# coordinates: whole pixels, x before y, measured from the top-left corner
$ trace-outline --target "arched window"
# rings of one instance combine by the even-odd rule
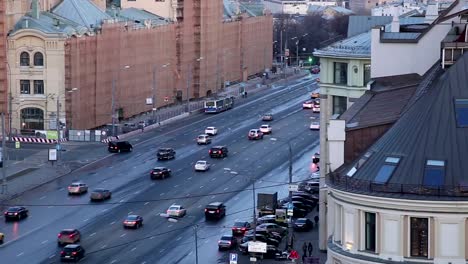
[[[44,112],[42,109],[29,107],[30,108],[27,108],[21,109],[21,130],[43,130],[44,128]]]
[[[36,52],[34,55],[34,66],[44,66],[44,61],[43,54],[40,52]]]
[[[29,66],[30,64],[30,57],[28,52],[22,52],[20,55],[20,66]]]

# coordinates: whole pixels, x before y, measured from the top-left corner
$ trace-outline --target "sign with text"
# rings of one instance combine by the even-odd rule
[[[57,149],[49,149],[49,161],[57,161]]]
[[[229,256],[230,261],[229,264],[237,264],[238,262],[237,263],[238,259],[238,254],[234,253],[230,253],[230,258]]]
[[[288,187],[288,191],[293,192],[297,192],[299,189],[299,185],[297,184],[289,184]]]
[[[19,141],[15,141],[15,148],[18,149],[20,148],[20,142]]]
[[[146,98],[146,105],[152,105],[153,103],[153,99],[151,98]]]
[[[250,241],[248,244],[248,252],[265,253],[267,252],[267,244],[263,242],[258,242]]]

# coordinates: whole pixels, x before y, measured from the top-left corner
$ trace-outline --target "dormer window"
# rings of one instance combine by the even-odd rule
[[[397,166],[398,166],[400,159],[401,158],[397,157],[387,156],[384,163],[379,170],[374,180],[376,183],[385,184],[388,182]]]
[[[444,184],[445,172],[445,161],[439,160],[427,160],[426,163],[423,182],[424,186],[432,186],[436,187],[440,186]]]
[[[468,99],[455,99],[455,115],[458,127],[468,127]]]
[[[366,152],[362,158],[350,169],[346,175],[349,177],[352,177],[357,171],[357,170],[361,168],[362,166],[368,159],[372,154],[372,152],[370,151],[368,152]]]

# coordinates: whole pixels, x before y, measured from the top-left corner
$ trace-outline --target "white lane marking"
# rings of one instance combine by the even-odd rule
[[[46,198],[46,196],[42,196],[41,198],[40,196],[40,200],[42,200]]]
[[[161,249],[159,252],[161,253],[165,251],[165,249]]]
[[[65,188],[60,188],[59,191],[61,191],[65,190]]]
[[[47,240],[45,240],[41,242],[41,244],[45,244],[49,241]]]
[[[112,166],[108,167],[111,169],[114,167]]]
[[[199,206],[198,204],[198,208],[201,208],[202,207],[201,203]]]
[[[148,205],[149,203],[150,202],[145,202],[144,205]]]
[[[190,177],[186,179],[190,180],[193,179],[191,178],[193,177]]]
[[[50,256],[49,255],[49,259],[51,259],[55,257],[55,254],[54,254]]]
[[[108,209],[104,209],[100,212],[104,212],[108,211]]]
[[[212,198],[210,199],[213,199],[217,197],[214,195],[210,197]]]
[[[188,255],[189,255],[189,256],[193,254],[193,251],[190,251]]]
[[[215,181],[216,179],[216,177],[215,177],[211,179],[211,181]]]
[[[141,191],[138,191],[134,192],[134,194],[139,194],[140,192]]]
[[[224,168],[224,170],[228,171],[232,170],[229,168]]]
[[[122,203],[126,200],[123,199],[119,201],[121,202],[119,203]]]
[[[89,221],[89,218],[85,219],[82,221],[86,222]]]
[[[237,201],[238,199],[239,201],[239,196],[238,198],[237,196],[233,199]]]
[[[235,171],[231,171],[230,173],[236,175],[239,173]]]
[[[204,244],[205,243],[206,245],[209,241],[210,240],[205,240]]]
[[[20,253],[16,256],[19,257],[23,255],[25,253],[23,252]]]
[[[122,237],[126,236],[126,233],[123,233],[123,234],[119,236]]]
[[[133,169],[136,169],[138,167],[134,166]]]
[[[102,247],[101,245],[101,249],[103,249],[107,247],[107,245],[103,245]]]
[[[140,264],[146,264],[146,261],[144,261]]]
[[[167,226],[169,227],[167,228],[170,228],[174,225],[171,224]]]
[[[109,224],[112,225],[116,223],[116,221],[114,221]]]
[[[174,188],[178,188],[179,186],[180,185],[175,185]]]
[[[114,261],[113,259],[110,263],[112,264],[117,262],[118,261],[114,259]]]
[[[240,180],[236,180],[236,183],[240,182]]]
[[[55,207],[53,206],[48,206],[49,209]]]
[[[236,151],[232,153],[234,154],[234,155],[238,153]]]
[[[161,193],[160,196],[162,196],[166,193]]]
[[[155,238],[155,236],[151,236],[150,238],[151,240]]]
[[[226,191],[230,188],[227,187],[223,189],[225,190],[223,191]]]
[[[90,235],[91,238],[93,236],[96,235],[96,232],[95,232],[91,234]]]
[[[135,247],[131,249],[132,252],[136,250],[138,248]]]
[[[203,185],[199,187],[200,189],[204,187]]]
[[[179,237],[175,240],[178,241],[182,239],[182,237]]]

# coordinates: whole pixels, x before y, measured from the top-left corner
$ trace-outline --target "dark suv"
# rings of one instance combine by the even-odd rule
[[[118,153],[123,152],[130,152],[133,150],[133,146],[127,141],[122,141],[118,142],[109,142],[108,145],[108,151],[110,152],[114,152]]]
[[[159,160],[166,160],[175,158],[176,153],[174,149],[170,148],[159,148],[157,154],[158,161]]]
[[[228,151],[227,147],[223,146],[215,146],[211,148],[210,147],[209,154],[211,158],[222,158],[227,157],[228,153]]]
[[[85,251],[80,245],[76,244],[71,244],[64,247],[60,254],[60,258],[62,262],[65,261],[72,261],[76,262],[85,257]]]
[[[206,219],[210,219],[214,218],[219,219],[225,216],[226,214],[226,209],[225,205],[221,202],[213,202],[206,206],[205,211],[205,217]]]

